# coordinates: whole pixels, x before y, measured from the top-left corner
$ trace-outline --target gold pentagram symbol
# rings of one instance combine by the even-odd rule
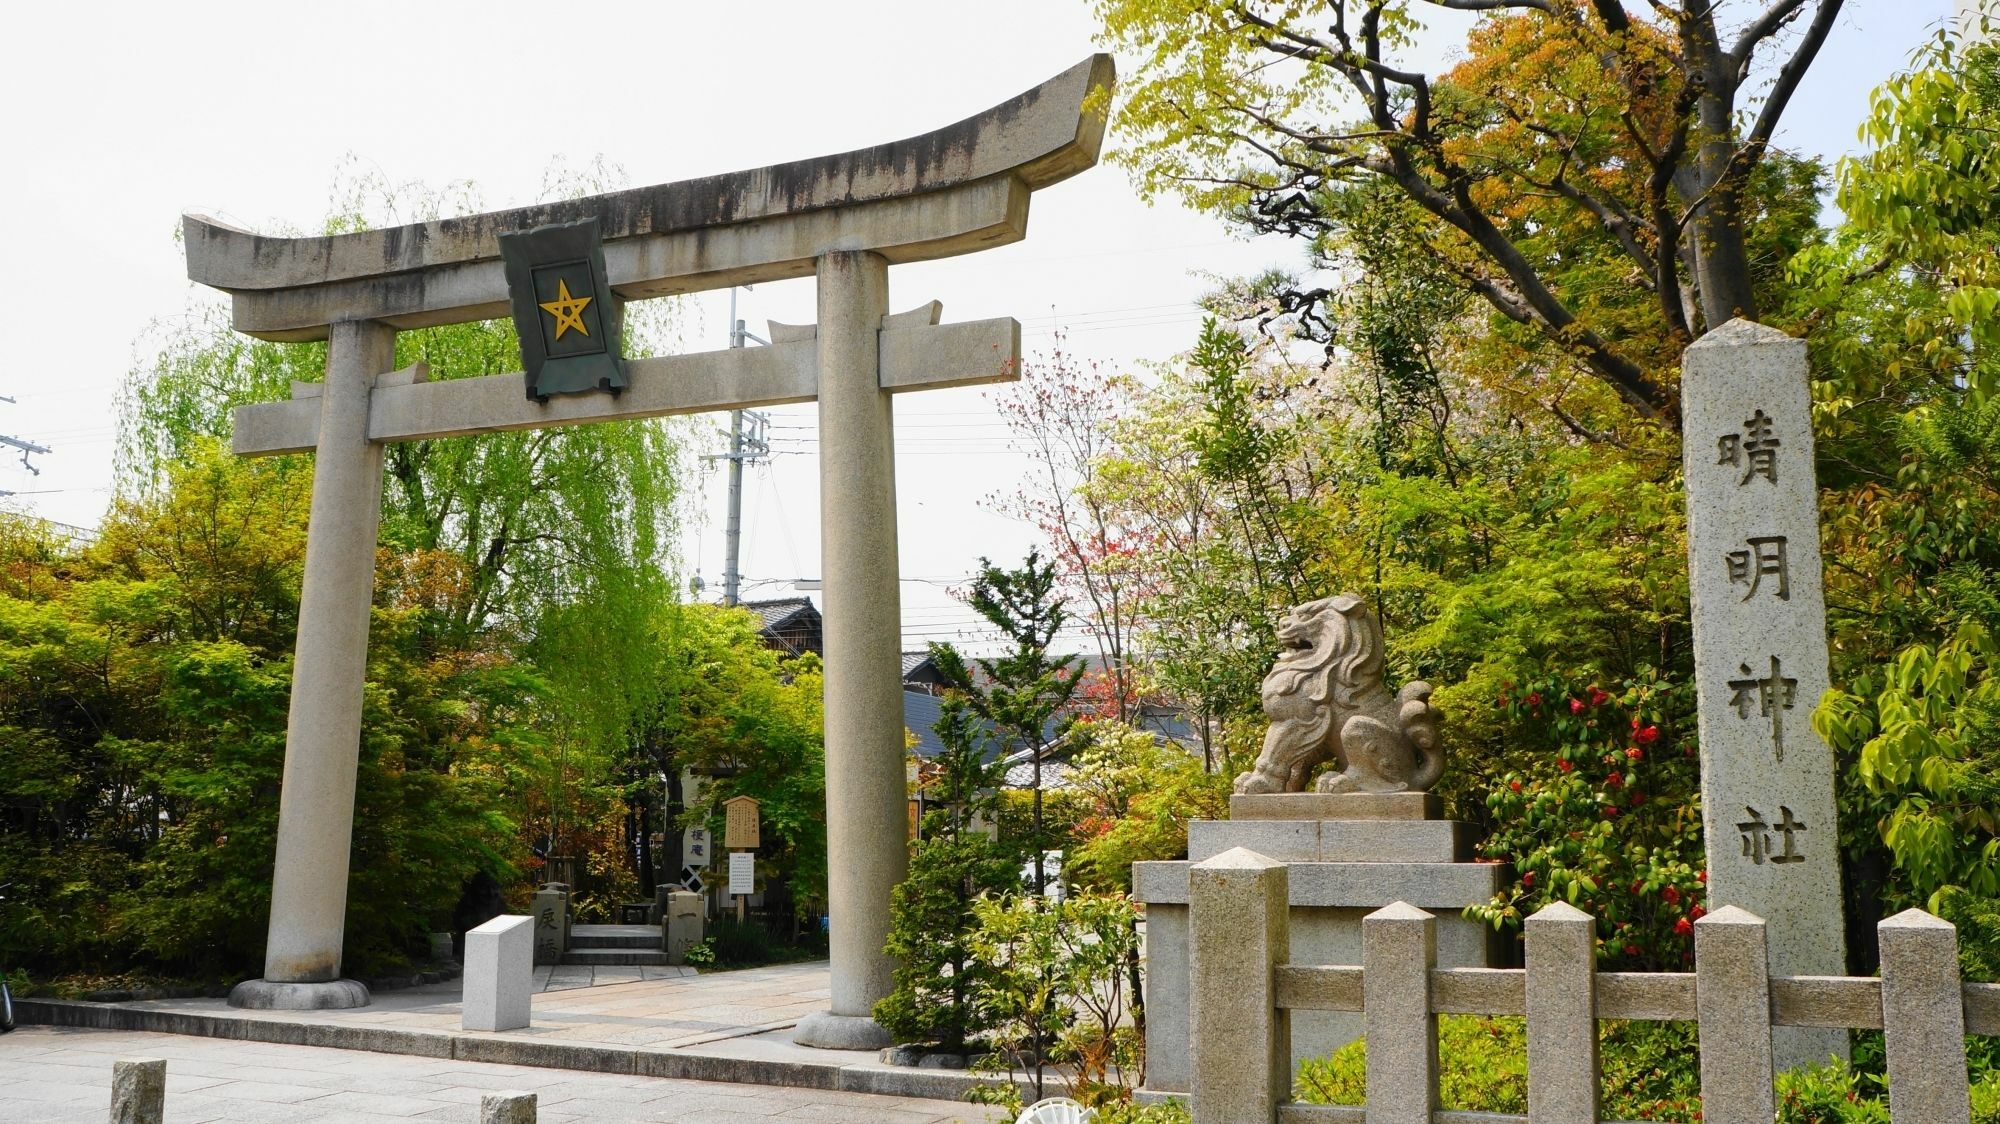
[[[594,299],[588,296],[572,297],[568,289],[565,279],[559,279],[557,300],[539,303],[539,307],[555,318],[555,340],[560,340],[566,331],[573,329],[587,337],[589,333],[581,317],[581,312]]]

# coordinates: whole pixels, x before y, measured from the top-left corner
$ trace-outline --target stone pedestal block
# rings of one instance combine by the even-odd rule
[[[1147,1085],[1152,1090],[1185,1094],[1191,1089],[1190,1028],[1189,867],[1239,846],[1287,863],[1289,963],[1304,965],[1362,965],[1362,917],[1399,900],[1434,913],[1438,967],[1485,967],[1494,963],[1491,930],[1458,914],[1467,906],[1487,901],[1500,888],[1500,866],[1463,861],[1472,845],[1465,824],[1419,818],[1436,803],[1430,794],[1395,794],[1387,799],[1308,793],[1235,796],[1231,814],[1250,818],[1196,822],[1190,826],[1190,862],[1151,862],[1134,864],[1134,896],[1146,905]],[[1291,1063],[1328,1055],[1363,1033],[1360,1013],[1299,1010],[1290,1014]],[[1330,809],[1361,813],[1366,818],[1335,820],[1275,818],[1276,812],[1311,812]],[[1359,861],[1366,854],[1395,861]]]
[[[530,1022],[530,1002],[534,957],[533,934],[534,918],[516,915],[500,915],[467,932],[465,950],[462,1028],[474,1031],[499,1031],[526,1028]]]
[[[664,950],[670,964],[684,965],[687,950],[702,940],[705,934],[706,901],[703,894],[676,890],[667,897],[664,931]]]

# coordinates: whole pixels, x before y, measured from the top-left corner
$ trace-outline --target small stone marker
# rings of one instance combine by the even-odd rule
[[[482,1095],[480,1106],[480,1124],[537,1124],[537,1093],[499,1092]]]
[[[1829,683],[1806,343],[1769,327],[1738,318],[1707,334],[1685,351],[1682,408],[1690,573],[1709,909],[1736,905],[1767,921],[1771,972],[1776,975],[1839,975],[1846,970],[1831,751],[1810,727],[1809,715]],[[1781,1070],[1846,1055],[1845,1031],[1782,1027],[1773,1034],[1776,1063]]]
[[[747,796],[735,796],[724,802],[725,818],[725,848],[732,850],[739,849],[756,849],[761,845],[760,834],[760,807],[757,799]]]
[[[466,933],[465,946],[462,1028],[474,1031],[501,1031],[525,1028],[530,1024],[530,996],[533,974],[533,918],[520,915],[505,915],[491,919]]]
[[[568,901],[566,892],[552,887],[544,887],[533,895],[531,906],[534,920],[534,963],[539,964],[559,964],[567,946],[568,920]]]
[[[164,1112],[165,1081],[167,1062],[163,1059],[123,1059],[114,1062],[110,1118],[111,1124],[161,1124]]]

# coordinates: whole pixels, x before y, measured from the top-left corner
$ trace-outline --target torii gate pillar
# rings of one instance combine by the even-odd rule
[[[301,1009],[366,1005],[367,988],[339,977],[384,443],[816,400],[820,408],[831,1009],[802,1021],[794,1039],[809,1046],[864,1049],[888,1044],[871,1008],[892,990],[894,964],[885,952],[892,890],[907,870],[892,394],[1018,379],[1019,325],[1008,318],[940,326],[937,303],[887,316],[887,266],[974,252],[1023,239],[1031,194],[1096,164],[1112,62],[1099,54],[1017,97],[949,127],[890,144],[737,173],[507,211],[320,238],[267,238],[190,215],[183,222],[190,279],[230,292],[234,327],[264,340],[330,340],[326,382],[294,385],[292,400],[237,408],[232,446],[242,456],[317,451],[264,978],[238,985],[236,1005]],[[498,234],[595,218],[613,296],[633,300],[806,275],[818,277],[818,325],[775,330],[769,347],[628,360],[622,393],[528,398],[517,374],[429,382],[422,367],[390,372],[395,331],[502,316],[511,308]]]
[[[900,663],[900,599],[891,394],[878,386],[878,329],[887,311],[887,261],[875,252],[835,252],[819,258],[817,348],[825,666],[824,729],[828,846],[828,890],[832,1010],[804,1020],[794,1038],[805,1044],[836,1048],[880,1048],[889,1040],[871,1015],[872,1004],[892,991],[894,962],[884,951],[890,919],[882,905],[907,872],[906,798]]]

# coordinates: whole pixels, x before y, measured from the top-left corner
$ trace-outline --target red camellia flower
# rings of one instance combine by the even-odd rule
[[[1678,904],[1680,900],[1681,894],[1677,887],[1669,885],[1663,888],[1661,892],[1662,898],[1670,904]]]
[[[1615,819],[1619,813],[1619,809],[1614,805],[1607,805],[1602,808],[1603,819]]]
[[[1675,925],[1674,930],[1676,934],[1682,937],[1687,937],[1691,935],[1693,931],[1693,924],[1689,919],[1684,917],[1678,920]]]
[[[1659,735],[1658,726],[1648,725],[1636,730],[1633,738],[1642,745],[1649,745],[1656,741]]]
[[[1524,888],[1532,888],[1536,878],[1535,872],[1529,871],[1523,874],[1521,878],[1521,883]]]
[[[1509,781],[1509,786],[1510,790],[1517,793],[1522,791],[1522,784],[1519,780]]]
[[[1533,707],[1538,707],[1543,699],[1538,692],[1531,692],[1526,696],[1525,701],[1528,706]]]
[[[1612,787],[1620,787],[1623,783],[1624,779],[1621,773],[1614,771],[1607,776],[1606,781],[1607,786]]]
[[[1691,918],[1698,920],[1707,914],[1703,906],[1697,904],[1692,906],[1689,912]]]
[[[1594,707],[1599,706],[1608,700],[1608,695],[1597,687],[1593,686],[1589,692],[1589,704]]]
[[[1629,956],[1639,956],[1642,950],[1635,944],[1627,943],[1623,949],[1624,953]]]
[[[1629,759],[1635,761],[1643,759],[1644,754],[1642,750],[1636,746],[1628,748],[1625,752],[1625,756]]]
[[[1573,698],[1569,700],[1570,712],[1574,715],[1581,714],[1585,708],[1585,703],[1578,699]]]
[[[1630,805],[1635,808],[1643,805],[1646,800],[1645,794],[1640,792],[1633,793],[1630,801]]]
[[[1559,769],[1565,773],[1571,772],[1574,767],[1573,763],[1567,759],[1559,759],[1557,764]]]
[[[1696,877],[1698,882],[1705,884],[1708,880],[1708,872],[1704,870],[1697,873]]]

